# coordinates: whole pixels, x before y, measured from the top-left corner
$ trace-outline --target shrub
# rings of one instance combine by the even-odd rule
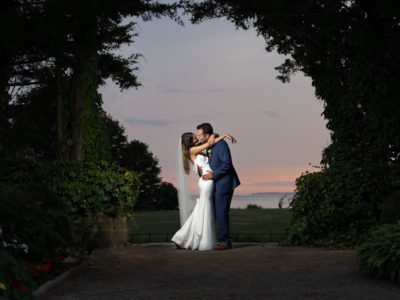
[[[32,292],[37,286],[33,279],[32,275],[28,271],[28,266],[23,260],[15,258],[3,248],[0,247],[0,299],[32,299]]]
[[[314,243],[320,237],[322,233],[326,231],[326,227],[330,220],[329,216],[332,210],[328,200],[326,198],[327,178],[323,172],[303,173],[296,181],[297,188],[294,196],[291,202],[290,206],[292,210],[292,218],[288,238],[288,243],[293,245]]]
[[[78,162],[69,162],[65,163],[57,163],[55,166],[55,173],[51,184],[53,189],[63,200],[67,204],[67,208],[70,215],[82,217],[88,217],[99,214],[105,214],[111,217],[132,216],[133,210],[139,187],[139,180],[135,173],[122,169],[116,165],[106,163]]]
[[[86,245],[93,237],[98,217],[104,214],[110,217],[132,217],[133,210],[139,189],[139,180],[135,173],[130,171],[126,171],[115,165],[109,164],[104,162],[100,163],[86,162],[55,163],[53,179],[51,183],[53,189],[66,205],[66,210],[69,216],[73,232],[75,244]]]
[[[0,225],[4,232],[5,240],[19,240],[28,245],[29,251],[29,257],[32,259],[39,259],[45,256],[50,256],[58,254],[56,250],[65,247],[70,239],[70,225],[61,203],[53,192],[37,187],[28,186],[19,190],[14,187],[1,188],[0,195],[0,204],[2,208],[0,211]],[[57,202],[50,205],[52,201]]]
[[[9,239],[16,239],[28,244],[30,251],[29,255],[37,259],[58,254],[54,251],[71,245],[85,249],[94,232],[97,219],[102,214],[112,217],[126,216],[131,218],[139,187],[139,179],[133,172],[126,171],[115,165],[104,163],[82,162],[48,162],[36,158],[16,157],[8,157],[0,160],[0,204],[2,208],[0,212],[0,225],[3,229],[5,238]]]
[[[378,278],[387,278],[400,283],[400,225],[389,224],[385,224],[372,231],[369,238],[365,242],[361,244],[357,250],[359,268],[361,272],[368,274],[370,276]]]
[[[381,217],[381,223],[386,224],[395,224],[399,222],[400,220],[400,190],[398,190],[394,192],[385,200],[383,207]]]
[[[254,204],[248,204],[246,208],[247,209],[262,209],[262,207],[258,205]]]
[[[70,239],[70,232],[69,221],[65,209],[65,205],[55,193],[49,187],[44,179],[50,178],[50,171],[47,165],[43,164],[38,161],[27,159],[8,158],[0,160],[0,175],[2,179],[0,185],[0,226],[3,232],[3,239],[6,241],[16,240],[20,241],[28,246],[29,250],[29,254],[19,253],[14,254],[30,260],[40,259],[44,256],[49,256],[56,255],[57,249],[65,247],[68,243]]]
[[[171,183],[167,182],[162,182],[159,187],[157,199],[157,203],[155,203],[155,207],[159,210],[177,210],[178,208],[178,192],[176,188]]]
[[[296,181],[296,189],[294,197],[290,205],[292,209],[293,214],[287,243],[291,245],[304,244],[309,244],[339,247],[353,247],[362,242],[369,230],[378,224],[380,220],[381,204],[386,197],[390,190],[390,182],[385,182],[386,178],[382,179],[377,177],[373,170],[364,169],[351,164],[344,163],[339,166],[322,167],[320,172],[303,173]]]

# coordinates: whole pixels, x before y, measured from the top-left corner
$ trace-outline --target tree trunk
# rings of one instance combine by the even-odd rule
[[[57,139],[57,143],[58,159],[62,160],[62,161],[66,159],[66,151],[65,136],[64,132],[65,128],[64,120],[64,97],[65,97],[64,93],[62,73],[60,68],[61,67],[57,66],[56,75],[56,121]]]
[[[4,153],[6,150],[7,139],[8,133],[7,135],[8,128],[7,127],[8,119],[7,114],[7,109],[9,102],[9,96],[4,87],[0,86],[0,154]]]
[[[95,63],[97,55],[97,19],[95,15],[91,13],[93,3],[88,1],[89,6],[83,5],[81,11],[77,13],[75,21],[83,24],[76,28],[74,38],[76,43],[75,62],[74,74],[72,83],[71,104],[72,117],[71,128],[72,146],[70,156],[72,160],[80,161],[85,159],[85,150],[84,148],[87,129],[87,122],[86,118],[87,112],[91,100],[91,90],[93,87],[97,89],[97,76]]]
[[[86,95],[84,77],[85,69],[83,66],[78,72],[76,79],[73,86],[74,89],[73,94],[73,105],[72,109],[73,113],[72,128],[72,138],[73,142],[71,152],[71,159],[73,160],[80,161],[84,159],[84,146],[83,148],[84,140],[85,114]]]

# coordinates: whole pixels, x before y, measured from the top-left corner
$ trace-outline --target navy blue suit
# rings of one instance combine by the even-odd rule
[[[209,163],[212,171],[214,183],[214,198],[216,218],[220,233],[220,241],[226,244],[230,244],[231,242],[229,232],[229,211],[234,189],[240,184],[240,181],[232,163],[230,151],[227,143],[222,139],[211,148],[211,154],[209,159]]]

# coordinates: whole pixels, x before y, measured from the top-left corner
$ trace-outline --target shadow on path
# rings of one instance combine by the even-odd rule
[[[374,299],[396,300],[400,299],[400,287],[392,283],[368,278],[358,273],[355,252],[346,250],[330,250],[296,247],[280,247],[275,244],[235,244],[233,249],[225,251],[200,251],[177,250],[174,245],[135,245],[94,251],[90,266],[47,293],[42,299],[52,299],[56,300],[73,299],[97,300],[108,299],[116,300],[121,299],[290,299]]]

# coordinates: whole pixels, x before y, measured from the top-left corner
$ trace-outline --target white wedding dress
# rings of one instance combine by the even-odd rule
[[[214,215],[213,192],[214,187],[213,180],[203,180],[200,176],[199,181],[199,189],[200,195],[196,202],[196,204],[191,214],[178,232],[173,236],[172,241],[185,249],[198,250],[202,251],[205,250],[211,250],[216,246],[217,238],[216,228]],[[203,173],[211,171],[207,157],[203,155],[197,155],[194,162],[193,170],[197,175],[197,167],[199,166],[203,169]]]

